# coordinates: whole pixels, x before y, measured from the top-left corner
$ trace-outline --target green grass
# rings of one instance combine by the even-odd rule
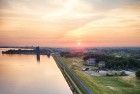
[[[140,92],[140,81],[136,80],[138,79],[132,78],[131,79],[131,83],[129,80],[125,80],[121,77],[97,77],[91,76],[81,71],[76,71],[77,74],[81,79],[94,93],[95,94],[139,94]]]
[[[123,77],[115,77],[99,76],[100,77],[91,76],[88,74],[80,70],[79,67],[83,66],[82,65],[79,61],[82,61],[78,58],[62,58],[63,62],[69,66],[71,68],[72,65],[73,67],[73,64],[77,66],[77,67],[74,68],[74,70],[76,73],[80,78],[86,85],[88,87],[89,87],[94,94],[140,94],[140,80],[138,80],[134,77],[125,76]]]

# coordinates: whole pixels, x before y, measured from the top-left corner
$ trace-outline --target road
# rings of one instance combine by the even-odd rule
[[[67,65],[62,62],[61,58],[58,58],[60,57],[54,54],[51,56],[53,56],[57,64],[61,69],[62,71],[63,69],[63,71],[69,78],[70,80],[71,78],[72,82],[74,82],[76,85],[75,89],[76,88],[78,93],[81,94],[93,94],[91,91],[82,81],[75,73],[75,72],[68,68]]]

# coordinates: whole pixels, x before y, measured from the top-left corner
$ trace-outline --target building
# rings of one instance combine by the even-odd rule
[[[39,46],[37,47],[36,47],[35,51],[36,49],[36,54],[39,55],[40,55],[40,50]]]
[[[90,59],[86,60],[85,65],[90,66],[96,66],[97,63],[95,58],[88,58]]]

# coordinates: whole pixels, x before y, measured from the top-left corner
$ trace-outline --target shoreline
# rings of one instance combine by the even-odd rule
[[[56,62],[57,65],[61,71],[64,77],[68,83],[73,93],[74,94],[94,94],[88,89],[90,88],[87,88],[81,80],[68,68],[67,67],[65,64],[61,63],[60,59],[58,58],[59,57],[54,54],[52,54],[52,56]]]

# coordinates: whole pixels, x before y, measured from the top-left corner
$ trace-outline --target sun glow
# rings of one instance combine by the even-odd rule
[[[104,47],[113,46],[136,46],[140,47],[140,31],[139,33],[140,27],[140,21],[139,17],[140,13],[140,5],[139,0],[127,0],[127,4],[124,0],[96,0],[0,0],[0,45],[3,46],[16,45],[14,46],[38,45],[43,46],[74,47],[80,48],[87,47],[91,47],[95,46],[99,47],[106,46]],[[119,13],[121,15],[115,15]]]
[[[81,46],[81,43],[79,42],[76,44],[79,46]]]

